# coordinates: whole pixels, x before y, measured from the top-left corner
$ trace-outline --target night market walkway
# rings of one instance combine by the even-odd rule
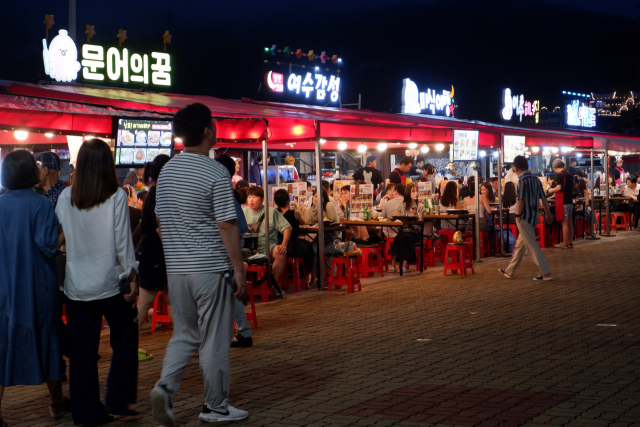
[[[531,280],[538,273],[529,259],[524,260],[515,280],[504,279],[496,270],[508,261],[494,258],[476,266],[476,276],[442,278],[442,267],[431,268],[423,275],[412,274],[401,280],[395,274],[365,285],[362,292],[349,295],[314,291],[288,297],[286,301],[258,305],[260,327],[254,331],[254,348],[231,350],[231,403],[252,413],[249,419],[236,425],[266,426],[500,426],[640,426],[640,233],[621,233],[616,237],[595,241],[577,241],[573,250],[544,250],[556,280],[542,283]],[[6,420],[14,427],[72,425],[70,416],[60,422],[48,419],[46,388],[42,387],[14,387],[6,390],[3,405]],[[140,345],[155,355],[154,359],[140,364],[138,417],[120,418],[113,426],[156,425],[150,415],[148,394],[159,374],[170,329],[154,335],[145,330]],[[197,417],[202,405],[202,384],[196,356],[188,369],[174,405],[179,425],[192,426],[201,424]],[[106,335],[101,342],[99,367],[103,384],[111,356]]]

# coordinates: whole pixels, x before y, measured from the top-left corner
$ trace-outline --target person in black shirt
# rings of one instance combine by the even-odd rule
[[[389,182],[396,184],[406,184],[406,174],[410,169],[413,164],[413,159],[409,156],[404,156],[401,161],[399,165],[390,173],[389,178]]]
[[[424,159],[420,156],[419,155],[416,159],[415,163],[410,169],[407,175],[410,177],[412,176],[421,175],[423,172],[424,163]]]
[[[368,156],[366,161],[367,166],[363,167],[356,171],[353,175],[353,179],[356,181],[363,181],[368,184],[373,184],[375,190],[377,190],[379,185],[384,182],[381,171],[376,168],[376,160],[375,156]]]
[[[573,218],[573,179],[570,173],[566,171],[564,163],[559,159],[555,159],[552,166],[556,172],[556,178],[553,184],[553,188],[548,189],[548,193],[555,193],[555,202],[556,220],[562,222],[563,242],[553,246],[562,249],[573,248],[572,242],[574,234]]]

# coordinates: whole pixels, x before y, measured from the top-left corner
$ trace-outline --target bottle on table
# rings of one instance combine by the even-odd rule
[[[369,204],[365,205],[364,212],[363,210],[364,221],[368,221],[369,219],[369,210],[368,205]]]

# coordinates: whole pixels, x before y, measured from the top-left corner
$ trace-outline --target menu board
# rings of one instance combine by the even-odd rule
[[[289,184],[289,190],[291,202],[290,205],[290,209],[294,209],[294,204],[298,203],[297,204],[301,206],[305,205],[307,200],[307,187],[305,182],[295,183]]]
[[[433,197],[432,184],[431,182],[418,182],[418,204],[420,205],[424,205],[424,204],[427,199],[432,199]]]
[[[270,206],[273,208],[277,208],[274,198],[276,191],[281,190],[285,190],[288,194],[289,192],[289,187],[285,185],[281,186],[270,186],[271,192]],[[290,204],[292,197],[290,193],[290,195]]]
[[[478,145],[479,133],[478,131],[454,130],[453,153],[453,161],[468,161],[477,160],[478,154]]]
[[[373,210],[373,184],[357,184],[351,186],[351,212],[363,212],[367,205],[370,212]]]
[[[512,163],[516,156],[525,156],[525,136],[504,135],[504,140],[503,163]]]
[[[116,133],[115,162],[116,166],[140,168],[144,166],[145,163],[150,162],[157,156],[161,154],[167,155],[171,157],[174,153],[174,145],[173,122],[164,120],[151,120],[120,118],[116,118]]]

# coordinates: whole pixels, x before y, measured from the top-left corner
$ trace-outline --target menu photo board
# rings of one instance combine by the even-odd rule
[[[290,209],[294,210],[294,205],[297,204],[300,206],[305,206],[307,199],[307,188],[305,182],[300,182],[296,183],[289,184],[290,202]]]
[[[479,131],[457,130],[453,130],[453,161],[475,161],[478,157],[478,151]]]
[[[373,201],[373,184],[357,184],[351,186],[351,212],[363,212],[367,205],[370,212],[373,210],[374,199]]]
[[[512,163],[516,156],[525,156],[525,136],[504,135],[503,163]]]
[[[115,118],[114,131],[116,135],[115,160],[115,165],[119,167],[132,167],[136,168],[143,167],[145,163],[153,161],[157,155],[163,154],[172,157],[174,153],[174,140],[173,125],[172,121],[152,119],[143,119]]]
[[[430,182],[418,182],[418,204],[420,205],[424,205],[425,201],[428,199],[432,199],[433,197],[432,183]]]

